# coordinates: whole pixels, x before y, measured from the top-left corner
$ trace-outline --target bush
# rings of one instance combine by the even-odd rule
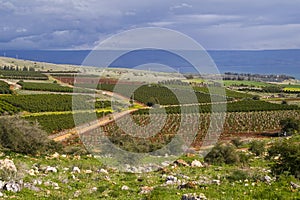
[[[235,181],[244,180],[248,179],[249,175],[246,171],[240,170],[234,170],[227,178],[228,180]]]
[[[286,118],[288,119],[284,119],[280,121],[280,125],[282,129],[281,128],[282,133],[293,134],[298,133],[300,130],[300,124],[299,120],[294,119],[290,118]]]
[[[231,145],[219,144],[218,144],[205,156],[204,160],[209,163],[212,164],[224,164],[222,163],[229,164],[235,164],[240,162],[239,154],[237,154],[235,147]]]
[[[276,143],[268,150],[269,156],[269,158],[275,161],[273,165],[272,163],[271,169],[274,174],[279,175],[286,172],[291,174],[298,178],[300,178],[300,151],[299,144],[296,142],[291,142],[287,140],[283,140]]]
[[[257,156],[259,156],[263,154],[266,150],[265,146],[265,142],[264,141],[260,141],[254,140],[256,141],[252,141],[250,144],[250,146],[249,151],[250,151],[256,155]]]
[[[5,148],[11,151],[19,153],[32,154],[32,155],[39,154],[49,151],[53,150],[54,151],[61,149],[58,144],[52,141],[47,138],[47,134],[41,130],[37,124],[33,124],[18,117],[10,117],[6,116],[0,118],[0,145]]]
[[[241,138],[235,138],[231,140],[231,142],[234,146],[238,148],[239,147],[242,145],[243,145],[243,141],[241,141]]]
[[[254,95],[252,99],[255,100],[260,100],[260,96],[256,95],[255,96]]]

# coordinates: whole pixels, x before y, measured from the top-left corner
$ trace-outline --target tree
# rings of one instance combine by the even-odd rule
[[[255,100],[260,100],[260,96],[256,95],[255,96],[254,95],[252,99]]]
[[[281,140],[277,142],[268,150],[269,158],[270,159],[274,161],[274,164],[272,164],[271,169],[274,174],[279,175],[285,172],[287,172],[294,176],[298,178],[300,178],[300,151],[299,144],[296,142],[292,142],[289,140],[284,139],[286,140]]]
[[[289,134],[294,134],[299,132],[300,130],[300,124],[299,120],[294,119],[290,118],[286,118],[288,119],[284,119],[280,121],[280,124],[282,133]]]
[[[39,128],[38,124],[33,124],[23,119],[16,117],[5,116],[0,118],[0,146],[1,146],[11,151],[20,153],[36,155],[35,154],[47,153],[45,152],[49,151],[53,151],[60,150],[59,145],[55,142],[47,138],[47,134]]]

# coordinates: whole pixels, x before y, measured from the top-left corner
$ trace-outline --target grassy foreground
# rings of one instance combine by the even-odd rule
[[[2,191],[4,197],[20,199],[121,199],[181,199],[183,194],[192,193],[203,194],[208,199],[300,199],[300,189],[291,187],[291,181],[299,185],[299,180],[288,174],[283,174],[275,177],[271,172],[270,167],[273,161],[266,158],[266,154],[262,154],[257,156],[248,150],[249,143],[245,143],[236,150],[239,152],[244,152],[249,158],[248,162],[241,164],[232,164],[210,165],[204,162],[203,158],[195,154],[187,154],[168,166],[154,172],[138,174],[119,172],[114,169],[108,169],[97,159],[90,155],[79,156],[77,155],[64,155],[56,154],[48,156],[35,157],[12,153],[1,153],[1,161],[5,158],[13,160],[19,172],[14,174],[15,180],[22,179],[27,188],[23,188],[20,192],[15,193],[6,191]],[[300,137],[294,137],[293,142],[300,142]],[[200,161],[202,165],[197,165],[195,160]],[[268,140],[268,146],[275,140]]]

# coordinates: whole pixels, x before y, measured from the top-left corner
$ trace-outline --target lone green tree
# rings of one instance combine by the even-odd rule
[[[34,155],[39,154],[61,150],[61,146],[57,143],[53,141],[48,139],[46,132],[40,129],[36,123],[31,123],[19,117],[3,116],[0,119],[0,145],[1,147],[11,151],[21,153]]]
[[[284,119],[280,121],[280,124],[282,133],[287,134],[295,134],[299,133],[300,129],[300,124],[299,120],[298,120],[291,118],[286,118],[288,119]]]

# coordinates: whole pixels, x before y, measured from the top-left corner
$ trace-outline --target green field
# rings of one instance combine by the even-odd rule
[[[42,91],[59,92],[66,92],[70,93],[73,92],[73,89],[69,87],[65,86],[62,86],[56,83],[49,83],[27,82],[19,81],[18,84],[22,86],[22,89],[27,90]]]
[[[299,110],[300,108],[296,105],[287,105],[271,103],[263,101],[245,100],[241,101],[235,102],[230,102],[226,104],[223,103],[214,105],[214,112],[224,112],[226,109],[226,112],[243,112],[264,111],[289,110]],[[163,108],[157,108],[153,109],[154,112],[161,113],[165,110],[166,110],[166,112],[170,114],[191,113],[208,113],[212,112],[212,105],[208,104],[209,105],[191,106],[175,106]],[[137,111],[136,110],[135,114],[147,114],[149,113],[149,109],[141,109]]]
[[[0,94],[11,94],[12,92],[10,89],[10,85],[7,83],[3,81],[0,81]]]
[[[80,123],[87,123],[87,122],[95,120],[95,115],[100,118],[111,113],[111,111],[105,111],[101,112],[95,112],[97,113],[89,112],[72,113],[60,114],[48,114],[46,115],[28,116],[23,117],[27,120],[35,122],[35,121],[38,122],[42,129],[46,131],[47,133],[51,134],[67,129],[74,128],[75,126],[74,117],[80,117]],[[80,124],[75,124],[78,125]]]
[[[93,102],[92,96],[80,95],[76,96],[73,102],[76,102],[76,106],[73,107],[72,95],[54,94],[36,94],[34,95],[10,95],[0,96],[0,100],[16,107],[23,111],[32,112],[30,113],[49,112],[61,111],[84,110],[90,110],[94,108],[97,109],[101,108],[110,107],[111,103],[110,101],[99,101]]]
[[[269,83],[264,82],[252,81],[246,81],[242,80],[244,81],[232,80],[224,80],[223,82],[225,86],[240,86],[257,87],[262,87],[269,86],[274,85]]]
[[[48,77],[45,75],[39,72],[33,71],[25,71],[7,70],[0,70],[0,78],[18,79],[22,79],[35,80],[48,80]]]

